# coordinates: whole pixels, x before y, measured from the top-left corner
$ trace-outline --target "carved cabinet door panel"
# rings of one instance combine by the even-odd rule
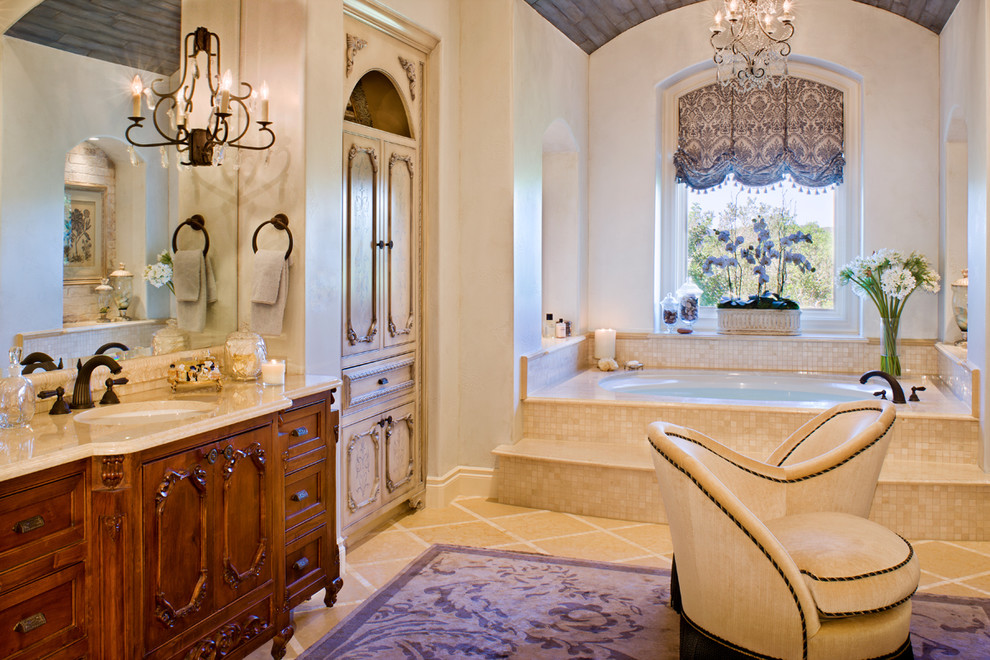
[[[385,247],[382,254],[384,265],[383,282],[384,286],[383,339],[385,347],[409,343],[415,340],[415,317],[419,248],[418,238],[419,210],[417,149],[387,142],[384,145],[385,162],[384,187],[384,233]]]
[[[344,427],[341,434],[342,454],[344,465],[344,482],[343,525],[345,526],[376,510],[382,495],[381,445],[384,427],[383,420],[375,417]]]
[[[379,262],[384,243],[380,234],[379,210],[381,164],[380,141],[344,132],[344,179],[343,183],[344,199],[344,258],[343,277],[344,295],[342,355],[349,356],[381,348],[381,332],[379,315],[380,275]]]
[[[211,573],[209,560],[212,530],[209,512],[213,486],[209,473],[211,467],[202,451],[197,449],[144,464],[142,502],[144,524],[144,591],[142,595],[145,650],[149,651],[202,620],[213,610],[213,594],[218,576]]]
[[[394,409],[385,414],[386,424],[384,428],[384,445],[383,449],[385,464],[386,499],[392,499],[409,490],[418,483],[419,457],[415,419],[415,403],[410,403]]]
[[[269,426],[222,439],[217,445],[219,454],[214,465],[217,478],[218,520],[215,530],[219,564],[216,585],[216,605],[221,608],[272,578],[273,511],[269,493],[274,491],[273,478],[268,469],[271,441],[271,432]]]

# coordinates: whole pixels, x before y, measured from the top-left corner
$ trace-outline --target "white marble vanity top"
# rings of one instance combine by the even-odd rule
[[[287,408],[292,404],[292,400],[339,387],[342,382],[336,377],[316,375],[289,375],[285,377],[285,386],[265,386],[260,381],[240,382],[226,381],[221,393],[209,388],[180,391],[173,394],[168,387],[122,396],[122,402],[133,403],[145,401],[194,401],[214,403],[215,407],[208,412],[175,421],[132,424],[115,424],[83,423],[74,419],[80,410],[64,415],[35,414],[29,425],[20,428],[0,429],[0,481],[6,480],[93,456],[127,454],[137,452]]]

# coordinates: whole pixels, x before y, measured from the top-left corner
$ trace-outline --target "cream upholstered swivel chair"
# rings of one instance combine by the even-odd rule
[[[696,431],[671,424],[657,423],[665,434],[682,438],[706,450],[696,456],[760,519],[765,520],[791,514],[821,511],[842,512],[868,518],[880,471],[891,439],[890,431],[895,419],[894,406],[888,401],[866,400],[839,404],[817,415],[794,432],[763,461],[753,460]]]
[[[767,657],[792,659],[913,658],[909,637],[911,596],[917,588],[920,571],[910,543],[880,525],[848,513],[821,511],[761,519],[707,465],[709,451],[691,440],[665,433],[665,425],[657,423],[648,428],[655,466],[669,522],[679,577],[682,602],[681,658],[738,658]]]

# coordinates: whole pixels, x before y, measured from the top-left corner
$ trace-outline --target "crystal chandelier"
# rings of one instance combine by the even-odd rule
[[[165,147],[175,146],[180,154],[185,154],[189,160],[182,165],[205,166],[222,164],[226,147],[254,150],[267,150],[275,142],[275,135],[270,127],[267,83],[262,85],[258,130],[261,134],[261,143],[253,146],[242,142],[251,124],[250,106],[254,106],[257,95],[249,83],[241,82],[242,96],[234,93],[230,70],[220,75],[220,43],[218,35],[200,27],[185,36],[182,75],[175,88],[169,88],[169,81],[163,78],[155,80],[147,89],[136,75],[131,84],[133,107],[125,137],[131,145],[141,147],[159,147],[162,152],[162,165],[167,166]],[[192,127],[193,100],[196,95],[196,82],[203,77],[208,88],[208,112],[205,118],[205,127]],[[140,129],[145,118],[142,114],[142,95],[148,99],[152,123],[159,137],[150,142],[142,142],[130,134],[136,129]],[[201,68],[200,59],[204,59],[205,73]]]
[[[792,49],[788,41],[794,34],[792,0],[724,0],[724,8],[717,12],[710,30],[718,81],[725,86],[734,86],[742,90],[761,88],[769,81],[775,86],[779,86],[787,76],[787,57]]]

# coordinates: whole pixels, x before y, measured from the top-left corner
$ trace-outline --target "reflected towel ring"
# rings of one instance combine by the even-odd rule
[[[252,247],[255,254],[258,250],[257,241],[257,237],[262,227],[268,224],[272,224],[275,228],[286,232],[288,239],[288,248],[285,254],[285,259],[288,259],[293,249],[293,239],[292,234],[288,227],[289,220],[285,214],[279,213],[271,219],[260,224],[255,231],[252,238]]]
[[[179,232],[183,226],[189,226],[203,233],[205,241],[203,249],[203,255],[206,256],[208,252],[210,244],[209,236],[205,228],[205,220],[202,215],[196,214],[179,224],[172,236],[172,243],[173,253],[178,251],[176,239]]]

